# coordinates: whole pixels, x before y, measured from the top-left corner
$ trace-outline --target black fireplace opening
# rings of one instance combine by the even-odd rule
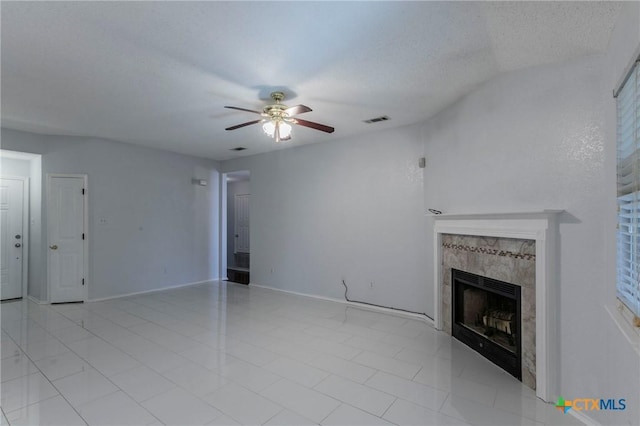
[[[452,269],[452,335],[521,381],[521,288],[515,285],[459,270]]]

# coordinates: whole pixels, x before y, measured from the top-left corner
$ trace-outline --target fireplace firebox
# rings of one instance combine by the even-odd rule
[[[454,269],[452,269],[452,335],[518,379],[522,381],[521,362],[521,288],[513,284]]]

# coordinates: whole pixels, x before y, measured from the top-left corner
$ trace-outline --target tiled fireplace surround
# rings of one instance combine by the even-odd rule
[[[441,284],[442,288],[442,309],[443,331],[452,335],[452,315],[451,311],[452,289],[452,268],[517,285],[521,287],[521,325],[522,383],[536,390],[535,335],[536,306],[535,301],[535,241],[531,240],[478,236],[443,234],[442,240],[443,279]]]
[[[555,269],[557,234],[557,216],[561,211],[541,211],[543,212],[469,215],[434,215],[435,291],[434,321],[436,328],[451,334],[451,269],[453,268],[507,282],[521,287],[522,337],[522,382],[536,391],[537,396],[546,401],[552,401],[556,396],[557,348],[555,320],[557,279]]]

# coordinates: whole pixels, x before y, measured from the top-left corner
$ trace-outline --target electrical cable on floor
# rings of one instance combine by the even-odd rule
[[[401,308],[397,308],[386,306],[365,302],[360,301],[350,300],[347,295],[348,291],[348,288],[344,279],[343,278],[342,283],[345,288],[345,292],[344,296],[346,301],[353,303],[355,303],[372,306],[377,307],[394,310],[420,315],[422,315],[429,319],[433,321],[433,319],[425,313],[423,313],[407,310]]]

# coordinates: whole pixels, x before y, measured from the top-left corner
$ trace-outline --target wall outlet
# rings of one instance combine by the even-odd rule
[[[99,221],[100,224],[106,224],[107,222],[108,221],[104,218],[100,218]]]

